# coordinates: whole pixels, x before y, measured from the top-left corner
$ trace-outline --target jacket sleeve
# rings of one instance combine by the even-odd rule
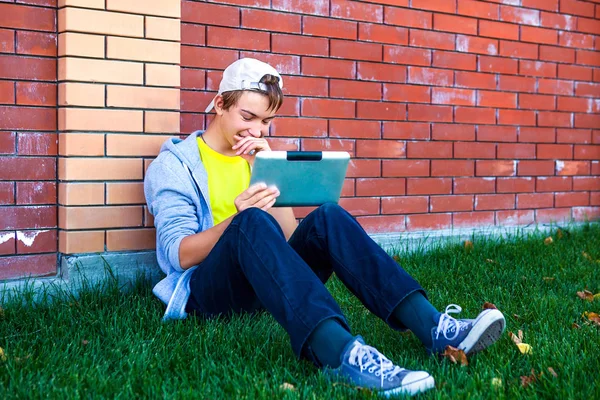
[[[197,233],[200,228],[196,207],[192,197],[196,192],[188,180],[181,176],[182,169],[178,173],[164,164],[155,161],[148,168],[144,182],[144,191],[149,210],[154,217],[154,223],[157,235],[157,245],[169,261],[172,267],[178,271],[183,272],[179,259],[179,249],[181,241],[186,237]]]

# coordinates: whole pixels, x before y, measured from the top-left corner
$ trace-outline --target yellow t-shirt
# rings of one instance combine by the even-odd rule
[[[249,187],[251,172],[250,167],[246,160],[238,156],[232,157],[226,156],[219,153],[209,147],[199,135],[197,141],[201,158],[208,175],[208,184],[210,199],[210,204],[213,215],[213,221],[215,225],[223,221],[233,215],[237,212],[234,202],[236,197]]]

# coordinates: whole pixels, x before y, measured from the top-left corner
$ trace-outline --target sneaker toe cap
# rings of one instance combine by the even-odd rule
[[[424,371],[411,371],[407,375],[406,374],[402,380],[402,385],[408,385],[429,379],[431,376],[430,374]]]

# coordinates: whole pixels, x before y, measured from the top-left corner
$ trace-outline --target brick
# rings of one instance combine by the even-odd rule
[[[481,194],[475,196],[475,210],[480,211],[492,210],[513,209],[515,208],[515,194]]]
[[[126,132],[141,132],[143,129],[143,115],[142,111],[111,110],[103,109],[88,109],[64,108],[59,110],[60,122],[59,130],[63,131],[72,130],[88,130],[103,131]]]
[[[592,192],[590,196],[590,205],[595,206],[600,206],[600,192]]]
[[[352,101],[344,100],[322,99],[312,99],[308,98],[302,100],[302,109],[301,116],[333,118],[351,118],[355,117],[355,103]]]
[[[573,0],[560,0],[560,13],[578,15],[590,17],[594,18],[594,5],[588,2]]]
[[[383,8],[381,5],[361,3],[345,0],[330,0],[331,6],[330,16],[336,18],[350,19],[371,22],[383,22]]]
[[[56,81],[56,71],[57,71],[55,59],[27,57],[11,55],[0,55],[0,75],[4,79],[31,80],[38,81]]]
[[[327,136],[327,121],[320,119],[296,118],[278,118],[274,120],[271,129],[271,135],[276,136],[312,137]]]
[[[383,90],[384,100],[391,101],[418,103],[430,103],[431,99],[431,90],[429,87],[414,85],[405,85],[385,84]]]
[[[376,215],[380,213],[379,206],[380,202],[378,198],[341,198],[339,202],[340,206],[342,207],[352,215],[354,216],[365,215]]]
[[[541,176],[545,175],[549,176],[554,174],[554,161],[518,161],[518,176]]]
[[[57,53],[57,36],[53,33],[32,32],[26,31],[17,31],[16,34],[17,38],[16,41],[17,45],[16,52],[19,54],[50,56],[56,57]]]
[[[181,51],[181,65],[185,67],[191,67],[213,69],[224,69],[239,58],[239,54],[238,51],[223,49],[208,48],[200,47],[182,46]]]
[[[100,34],[134,37],[144,37],[144,17],[140,15],[136,15],[76,8],[68,7],[58,10],[58,32],[78,32]]]
[[[465,87],[481,89],[496,89],[496,76],[491,74],[487,74],[470,72],[456,71],[455,74],[455,86],[460,87]]]
[[[406,146],[404,142],[387,140],[359,140],[356,144],[356,157],[373,158],[404,158],[406,155]]]
[[[410,29],[410,45],[414,47],[421,47],[448,50],[455,50],[455,43],[456,39],[454,34],[445,33],[430,31]]]
[[[600,28],[598,27],[597,16],[596,19],[583,18],[579,17],[578,19],[577,17],[577,29],[583,32],[592,33],[597,35],[600,34]],[[600,13],[600,11],[597,12]]]
[[[105,192],[104,183],[60,183],[58,189],[58,203],[61,205],[102,205],[105,201]]]
[[[407,78],[407,67],[388,64],[364,62],[359,62],[357,68],[357,79],[362,80],[385,81],[397,83],[405,82]]]
[[[484,125],[480,125],[477,130],[477,141],[480,142],[511,142],[513,143],[517,141],[517,128],[508,126]]]
[[[379,233],[400,232],[406,230],[405,220],[405,216],[391,216],[366,216],[358,217],[357,220],[365,230],[368,233]]]
[[[0,182],[0,205],[10,205],[15,204],[15,183],[11,182]]]
[[[577,50],[576,53],[576,60],[577,64],[589,65],[599,67],[600,65],[600,60],[597,54],[597,51],[593,51]]]
[[[557,80],[545,79],[538,79],[538,92],[541,93],[546,94],[569,95],[573,95],[573,86],[574,86],[572,81]]]
[[[574,30],[576,26],[577,18],[569,15],[564,15],[552,13],[545,12],[541,12],[541,20],[540,25],[549,28],[565,30]]]
[[[557,109],[560,111],[567,111],[587,113],[588,112],[594,112],[600,108],[596,105],[594,99],[588,98],[563,97],[559,97]]]
[[[530,77],[512,76],[500,75],[498,82],[498,88],[501,90],[511,91],[526,92],[535,92],[536,86],[536,79]],[[502,95],[502,93],[497,93],[497,95]]]
[[[26,255],[2,258],[3,267],[0,271],[0,280],[41,277],[55,275],[57,272],[57,254],[42,254],[40,255]]]
[[[475,71],[477,68],[477,59],[475,55],[457,53],[440,51],[434,51],[433,56],[433,61],[432,65],[436,67],[445,68],[450,68],[464,70],[471,70]]]
[[[107,107],[113,107],[136,108],[163,109],[179,110],[181,104],[180,97],[180,93],[179,89],[156,88],[128,86],[119,86],[109,85],[107,88]]]
[[[571,117],[572,118],[570,113],[552,112],[538,112],[538,126],[543,127],[543,126],[564,127],[572,127]]]
[[[294,76],[290,76],[285,79],[284,93],[287,95],[316,97],[324,97],[328,96],[328,83],[327,79]],[[338,81],[341,82],[350,82],[348,81]]]
[[[6,207],[0,207],[0,230],[44,229],[56,227],[56,206],[10,206]]]
[[[430,142],[422,142],[407,142],[407,158],[422,158],[426,159],[437,158],[452,158],[452,143]]]
[[[48,8],[33,7],[14,4],[0,3],[0,25],[4,28],[10,28],[28,30],[34,30],[52,32],[56,31],[56,11],[52,9]],[[35,14],[35,18],[30,17]]]
[[[137,39],[114,37],[107,37],[107,57],[115,59],[138,61],[159,62],[176,64],[180,63],[180,48],[179,43],[153,40],[143,39]],[[250,44],[254,44],[250,37],[249,39]],[[219,45],[225,47],[225,43]]]
[[[16,103],[20,105],[49,106],[56,106],[57,92],[56,84],[33,82],[16,82]]]
[[[302,141],[302,151],[320,151],[324,149],[335,151],[345,151],[351,154],[353,157],[355,153],[355,143],[353,140],[335,139],[315,139],[303,138]]]
[[[0,132],[0,154],[14,154],[16,151],[16,132]]]
[[[452,178],[417,178],[409,177],[407,180],[407,195],[419,195],[442,194],[448,194],[452,193]]]
[[[521,6],[529,8],[533,8],[543,10],[549,11],[553,11],[558,12],[558,0],[521,0]]]
[[[269,140],[269,144],[274,151],[300,151],[300,139],[292,138],[274,138]],[[347,185],[342,188],[342,196],[346,196],[346,189]],[[353,197],[354,192],[348,195]],[[353,184],[352,187],[353,190]]]
[[[537,144],[537,159],[573,159],[573,148],[571,145],[555,144]]]
[[[192,89],[201,90],[206,89],[206,71],[196,69],[186,68],[179,70],[179,66],[163,66],[169,68],[176,68],[180,73],[181,87],[187,89]],[[150,73],[152,77],[151,80],[154,84],[157,84],[163,74],[157,73],[163,65],[155,64],[146,64],[146,75],[149,75],[149,67],[160,67]],[[163,85],[167,87],[171,85]]]
[[[557,143],[573,143],[588,144],[592,143],[592,133],[590,130],[576,129],[560,129],[560,127],[557,131]]]
[[[468,194],[487,193],[491,193],[495,192],[495,178],[455,178],[454,181],[453,194]]]
[[[478,54],[487,55],[498,55],[498,40],[479,37],[467,36],[461,35],[457,35],[456,44],[456,50],[460,52],[474,53]]]
[[[131,227],[137,227],[142,226],[142,207],[136,206],[106,206],[102,207],[59,207],[59,228],[71,230],[82,229],[95,229],[108,228]]]
[[[0,29],[0,53],[15,53],[15,31],[7,29]]]
[[[309,16],[304,16],[302,23],[302,31],[303,35],[320,36],[331,38],[348,39],[357,40],[357,22],[336,20],[328,18],[315,17]],[[261,19],[256,22],[257,25],[263,25],[265,21]],[[277,21],[275,25],[280,25]]]
[[[106,0],[106,6],[107,10],[118,11],[140,14],[164,16],[165,17],[179,18],[181,14],[181,2],[174,0]]]
[[[0,235],[0,256],[8,255],[12,255],[16,253],[16,232],[3,232]]]
[[[576,221],[597,221],[600,216],[600,207],[573,207],[573,219]]]
[[[517,108],[517,94],[513,93],[508,93],[492,91],[479,91],[477,99],[477,105],[484,107],[511,108]]]
[[[301,16],[285,13],[253,9],[241,9],[241,24],[243,27],[274,32],[300,33],[302,29],[302,25]]]
[[[433,124],[432,129],[432,139],[436,140],[463,141],[475,141],[475,125],[445,124]]]
[[[62,33],[58,35],[58,56],[81,56],[88,57],[103,58],[105,54],[105,39],[103,36],[93,35],[89,35],[69,32],[67,33]]]
[[[554,176],[544,177],[536,177],[536,192],[545,192],[568,191],[572,191],[572,178],[568,177],[552,177]]]
[[[0,81],[0,104],[15,104],[15,82],[9,81]]]
[[[201,24],[238,27],[240,22],[239,9],[236,7],[191,1],[183,1],[181,5],[181,18],[182,22],[189,22]],[[276,8],[274,3],[274,8]]]
[[[538,49],[539,45],[535,44],[529,44],[525,43],[500,40],[500,49],[499,54],[502,56],[514,58],[520,58],[537,59],[538,55]]]
[[[58,173],[59,179],[68,181],[77,180],[93,181],[96,180],[127,180],[142,179],[142,166],[143,164],[141,159],[114,158],[99,158],[95,159],[85,158],[75,158],[59,158],[58,167]]]
[[[383,61],[386,62],[398,64],[404,64],[413,66],[416,65],[427,66],[431,65],[431,50],[405,47],[384,45],[383,56]]]
[[[525,209],[550,208],[554,206],[554,195],[551,193],[529,193],[525,194],[517,194],[517,209]]]
[[[536,149],[534,144],[498,144],[498,158],[517,159],[531,159],[535,158],[535,149]],[[516,131],[515,134],[516,137]]]
[[[591,81],[592,79],[593,70],[592,68],[573,65],[569,65],[559,64],[558,69],[558,77],[562,79],[570,79],[586,81]],[[574,54],[573,56],[573,63],[574,61]]]
[[[534,27],[526,26],[521,26],[521,38],[520,36],[521,41],[538,43],[545,44],[554,45],[558,44],[558,31],[554,30]]]
[[[430,196],[430,212],[444,212],[467,211],[472,211],[473,209],[474,196],[470,195],[455,195],[451,196]]]
[[[406,217],[407,230],[411,231],[420,230],[434,230],[447,229],[451,227],[452,221],[451,223],[452,218],[451,214],[443,214],[423,214],[411,215]]]
[[[105,251],[104,244],[105,231],[67,231],[61,230],[59,233],[59,252],[67,254],[100,252]]]
[[[16,245],[17,249],[17,254],[28,254],[35,253],[56,252],[57,248],[57,231],[53,229],[51,230],[29,230],[17,231],[16,235],[17,239]]]
[[[517,161],[503,161],[481,160],[477,160],[476,163],[476,176],[515,176],[517,171]]]
[[[594,36],[577,33],[569,32],[559,32],[559,45],[564,47],[583,48],[593,50],[594,48]]]
[[[479,18],[490,19],[499,19],[499,6],[485,2],[480,1],[466,0],[458,0],[457,9],[458,14],[471,16]]]
[[[332,57],[351,59],[370,61],[382,61],[382,44],[366,43],[332,39],[329,41],[331,46],[330,55]]]
[[[405,197],[386,197],[382,198],[382,214],[402,214],[425,213],[428,211],[428,200],[427,196],[407,196]]]
[[[600,84],[590,83],[585,83],[578,82],[576,85],[575,96],[588,96],[596,98],[600,97]]]
[[[451,32],[475,35],[477,35],[477,20],[472,18],[468,18],[443,14],[434,14],[433,26],[434,30]],[[455,11],[453,9],[452,13]]]
[[[406,112],[407,106],[403,104],[384,102],[373,102],[357,101],[357,117],[360,119],[389,120],[406,120]]]
[[[185,45],[189,45],[206,46],[206,26],[203,26],[192,24],[181,23],[181,44]]]
[[[410,9],[393,7],[385,7],[384,18],[386,24],[393,25],[416,28],[431,29],[433,24],[433,14],[430,12],[419,11]]]
[[[540,23],[540,11],[536,10],[520,8],[521,7],[500,6],[500,16],[501,20],[518,24],[525,25],[531,25],[538,26]]]
[[[180,67],[177,65],[151,64],[145,64],[146,85],[151,86],[166,86],[179,87],[181,84],[181,76]]]
[[[492,159],[496,157],[496,145],[492,143],[472,143],[458,142],[454,144],[454,157],[462,159],[462,158],[473,159]]]
[[[383,177],[418,177],[416,176],[427,177],[430,175],[430,160],[384,160],[382,174]]]
[[[519,40],[519,26],[517,25],[500,22],[480,20],[479,23],[479,34],[480,36],[511,40]]]
[[[271,51],[279,53],[290,54],[326,56],[329,54],[329,44],[327,39],[321,38],[282,34],[271,34]]]
[[[372,121],[348,120],[331,120],[329,123],[329,137],[346,138],[362,138],[379,139],[381,136],[381,126],[380,122]]]
[[[495,212],[460,212],[453,214],[453,228],[481,227],[486,225],[490,226],[494,225],[495,217]]]
[[[101,60],[83,59],[66,57],[68,58],[59,58],[59,80],[114,83],[137,84],[143,84],[143,64],[130,62]]]
[[[546,61],[550,61],[571,63],[575,63],[575,51],[571,49],[567,49],[559,47],[545,46],[540,46],[540,59]],[[562,67],[569,67],[584,68],[580,67],[560,64],[558,66],[559,73],[559,77],[562,77],[560,73]]]
[[[575,114],[575,128],[597,128],[600,124],[600,116],[591,114]]]
[[[574,152],[574,158],[578,160],[600,160],[600,145],[575,145]]]
[[[520,93],[519,96],[519,107],[523,109],[540,110],[556,110],[556,96],[540,95],[528,94]]]
[[[240,54],[240,58],[249,57],[257,59],[272,65],[281,74],[287,74],[300,75],[300,57],[291,55],[284,55],[267,53],[253,52],[242,51]],[[219,79],[214,90],[218,90]],[[209,76],[208,72],[206,76]]]
[[[446,106],[420,105],[416,104],[408,104],[408,119],[412,121],[437,122],[452,122],[452,107]]]
[[[347,178],[377,177],[381,177],[381,162],[377,160],[351,159],[348,167]]]
[[[23,132],[18,132],[18,154],[21,155],[44,156],[57,156],[57,135],[53,133]]]
[[[408,45],[408,41],[409,33],[408,29],[400,27],[390,26],[375,24],[360,23],[358,31],[358,39],[362,41],[366,41],[384,43],[399,45]],[[327,18],[327,23],[336,22]]]
[[[467,105],[475,105],[476,101],[475,91],[473,90],[460,89],[444,88],[432,88],[432,103],[435,104]]]
[[[145,37],[149,39],[158,39],[174,41],[181,41],[181,32],[180,21],[179,19],[165,18],[161,18],[146,16],[145,21]]]
[[[434,69],[430,68],[414,67],[409,67],[408,72],[408,83],[431,85],[438,86],[451,86],[453,82],[453,72],[450,70]]]
[[[153,156],[158,154],[162,145],[168,138],[168,136],[150,135],[129,135],[114,134],[106,136],[106,156]]]
[[[474,161],[456,160],[432,160],[431,169],[431,177],[448,176],[474,176]]]
[[[0,129],[5,130],[24,130],[47,131],[56,130],[56,110],[48,108],[12,107],[6,107],[0,106]]]
[[[518,74],[518,60],[509,59],[509,58],[492,57],[484,56],[479,56],[479,71],[484,72],[496,73],[509,74]]]
[[[516,226],[529,225],[535,222],[534,210],[501,210],[496,212],[497,225],[502,226]]]
[[[62,106],[89,106],[104,107],[105,103],[105,85],[76,83],[69,82],[67,83],[60,83],[58,86],[58,104]]]
[[[537,61],[525,61],[521,60],[519,63],[519,71],[520,75],[553,78],[557,77],[557,65],[554,63],[548,63]]]
[[[154,229],[127,229],[123,230],[108,230],[106,234],[106,250],[109,251],[144,250],[154,249],[156,245],[156,233]]]
[[[430,125],[427,123],[399,122],[383,122],[383,139],[395,139],[426,140],[430,140]]]
[[[454,13],[456,9],[456,0],[412,0],[411,7],[421,9],[450,13]]]
[[[463,123],[486,124],[492,124],[496,123],[496,112],[494,109],[474,107],[456,107],[455,112],[454,121],[457,123]]]
[[[149,133],[180,133],[180,112],[166,112],[144,111],[144,132]]]
[[[535,192],[535,179],[530,177],[520,178],[515,178],[512,177],[508,178],[497,178],[497,193],[512,193],[531,192]]]
[[[564,161],[556,161],[556,174],[560,176],[591,175],[590,163],[587,161]]]
[[[589,192],[575,192],[571,193],[567,192],[568,193],[555,193],[555,198],[554,202],[556,207],[565,207],[586,206],[590,206],[590,196]]]
[[[270,34],[266,32],[253,31],[249,30],[218,27],[213,27],[209,26],[207,29],[207,45],[215,47],[220,47],[236,49],[243,49],[261,51],[266,51],[270,50]],[[287,52],[288,47],[287,44],[288,37],[273,36],[273,49],[279,52]],[[286,46],[286,50],[282,49]]]
[[[316,58],[302,57],[301,67],[303,75],[326,77],[348,79],[354,79],[356,76],[356,63],[353,61],[327,59],[326,63],[320,58]]]
[[[100,9],[105,9],[105,0],[58,0],[58,7],[61,8],[69,6]],[[56,3],[56,1],[53,2]]]
[[[569,222],[571,219],[571,208],[560,208],[558,209],[543,209],[535,210],[536,220],[537,224],[547,224],[561,222]]]
[[[498,113],[498,123],[501,125],[525,125],[536,126],[536,116],[534,111],[518,110],[511,110],[501,109]]]
[[[405,191],[406,179],[402,178],[364,178],[356,180],[356,196],[400,196],[405,195]],[[382,212],[386,214],[386,199],[382,199]]]
[[[600,186],[600,177],[597,176],[593,177],[573,177],[573,186],[572,190],[577,191],[586,190],[590,190],[597,191]]]

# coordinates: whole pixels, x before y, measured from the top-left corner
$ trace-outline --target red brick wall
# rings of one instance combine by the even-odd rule
[[[347,150],[353,156],[341,203],[371,232],[545,223],[553,220],[598,218],[600,209],[600,1],[554,0],[367,0],[363,1],[321,0],[182,1],[182,133],[205,127],[204,108],[217,90],[222,69],[239,57],[250,56],[270,62],[283,72],[287,99],[271,132],[276,148]]]
[[[57,227],[57,188],[56,184],[57,126],[57,85],[56,0],[23,0],[11,1],[1,0],[0,5],[0,280],[30,275],[35,276],[51,275],[56,273]]]

